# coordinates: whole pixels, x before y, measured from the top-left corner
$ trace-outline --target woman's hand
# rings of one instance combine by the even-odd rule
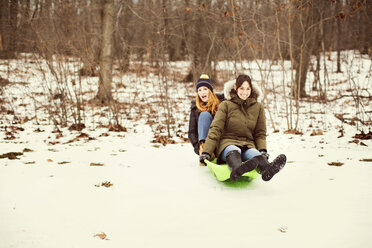
[[[201,163],[205,165],[207,164],[204,162],[205,159],[210,160],[211,158],[211,156],[207,153],[202,153],[199,158],[200,162]]]

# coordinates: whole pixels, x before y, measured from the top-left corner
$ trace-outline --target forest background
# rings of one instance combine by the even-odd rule
[[[372,0],[271,0],[207,0],[137,0],[129,1],[107,0],[0,0],[0,226],[1,248],[18,247],[221,247],[246,244],[256,247],[372,247],[370,231],[372,227],[371,163],[372,129],[372,63],[371,36]],[[233,80],[240,73],[248,73],[263,91],[262,99],[267,119],[267,140],[270,159],[284,152],[288,159],[285,168],[268,183],[261,180],[232,182],[217,182],[207,167],[201,167],[187,138],[190,101],[195,98],[195,82],[202,72],[210,74],[215,91],[221,92],[226,81]]]
[[[229,1],[213,0],[139,0],[133,1],[99,0],[62,1],[56,0],[5,0],[0,2],[0,57],[7,66],[7,75],[17,72],[10,66],[13,59],[24,59],[37,64],[45,61],[47,70],[40,65],[40,70],[44,77],[44,94],[49,95],[50,99],[61,99],[43,110],[48,113],[50,121],[57,127],[73,126],[78,131],[85,127],[86,103],[102,104],[108,107],[110,125],[116,130],[125,130],[122,119],[127,119],[131,108],[138,102],[135,91],[129,103],[124,105],[112,95],[118,87],[126,87],[124,82],[113,87],[113,77],[133,72],[140,77],[154,73],[158,78],[160,95],[158,102],[163,108],[163,116],[155,118],[148,123],[163,123],[162,129],[166,140],[177,135],[177,124],[174,118],[178,99],[171,99],[169,87],[173,84],[195,82],[202,72],[210,75],[213,85],[219,90],[224,82],[250,69],[244,66],[244,61],[250,61],[256,64],[260,75],[259,82],[265,93],[263,101],[267,106],[266,93],[275,94],[275,87],[269,89],[269,79],[276,65],[283,71],[281,76],[270,79],[281,82],[286,103],[287,130],[295,133],[304,127],[299,127],[300,101],[327,103],[335,99],[327,95],[330,83],[329,72],[341,73],[343,60],[340,55],[342,51],[349,50],[359,51],[348,56],[372,56],[371,45],[372,0],[318,0],[264,1],[234,0]],[[352,96],[355,101],[356,113],[348,122],[353,122],[359,128],[364,126],[369,129],[371,123],[369,110],[363,109],[363,100],[370,101],[371,95],[368,89],[356,89],[351,71],[346,74],[350,83],[350,89],[336,97]],[[94,98],[86,100],[83,96],[82,83],[86,77],[97,77],[98,89]],[[184,75],[172,69],[172,62],[185,61],[188,73]],[[337,68],[327,68],[327,62],[333,52],[337,53]],[[222,61],[233,63],[233,69],[228,71],[218,64]],[[13,82],[4,76],[0,81],[1,87]],[[35,118],[37,119],[36,109],[44,108],[35,101]],[[271,126],[276,129],[269,109]],[[53,74],[52,79],[47,79],[47,73]],[[341,121],[348,121],[342,116],[337,116]],[[262,61],[267,61],[267,66],[263,67]],[[66,61],[74,62],[67,66]]]

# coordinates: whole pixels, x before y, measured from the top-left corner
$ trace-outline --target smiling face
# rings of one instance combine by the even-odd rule
[[[197,92],[200,98],[203,102],[207,102],[208,101],[209,93],[209,89],[207,87],[203,86],[202,86],[200,87],[199,87]]]
[[[248,82],[246,81],[235,91],[237,91],[237,95],[243,100],[246,100],[251,94],[251,88]]]

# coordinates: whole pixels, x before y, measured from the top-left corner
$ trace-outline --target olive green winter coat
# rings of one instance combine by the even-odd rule
[[[258,102],[253,98],[249,98],[244,101],[235,94],[231,95],[231,100],[225,100],[219,105],[218,110],[212,123],[209,130],[208,136],[205,143],[204,152],[211,155],[215,152],[216,157],[219,157],[223,150],[229,145],[235,145],[240,147],[255,148],[258,150],[266,149],[266,122],[264,109],[262,104]]]

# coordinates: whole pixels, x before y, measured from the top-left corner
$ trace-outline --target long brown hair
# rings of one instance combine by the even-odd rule
[[[207,104],[205,106],[203,103],[198,94],[196,94],[196,100],[195,98],[197,108],[199,112],[207,111],[211,113],[214,116],[217,111],[217,109],[220,103],[220,102],[217,96],[212,92],[208,89],[209,92]]]

